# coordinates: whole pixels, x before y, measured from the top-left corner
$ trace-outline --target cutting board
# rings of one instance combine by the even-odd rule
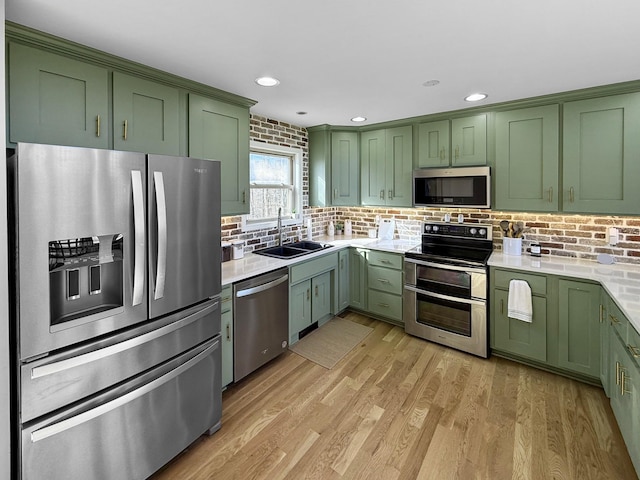
[[[381,219],[379,224],[378,233],[378,238],[382,240],[389,240],[393,239],[394,235],[395,227],[395,219]]]

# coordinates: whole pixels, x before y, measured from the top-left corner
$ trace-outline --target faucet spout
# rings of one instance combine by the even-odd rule
[[[281,213],[282,209],[283,208],[279,207],[278,212],[277,222],[278,238],[278,245],[282,246],[283,242],[282,241],[282,222]]]

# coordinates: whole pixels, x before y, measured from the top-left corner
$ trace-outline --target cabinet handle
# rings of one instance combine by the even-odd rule
[[[445,151],[444,146],[440,151],[440,158],[441,160],[445,160]]]
[[[227,323],[226,328],[226,337],[227,341],[230,341],[230,325],[231,324]]]
[[[604,307],[601,303],[599,306],[599,322],[602,323],[603,323],[604,313],[603,315]]]
[[[391,264],[392,262],[388,260],[382,259],[384,260],[380,260],[381,263],[387,264]]]
[[[500,313],[503,314],[504,314],[504,301],[502,298],[500,301]]]
[[[306,292],[307,294],[307,300],[311,299],[310,298],[310,289],[308,288]]]
[[[101,131],[101,118],[99,114],[96,117],[96,137],[100,137]]]
[[[552,203],[553,201],[553,187],[550,187],[549,189],[549,193],[548,197],[549,199],[549,203]]]
[[[574,193],[574,188],[573,186],[569,188],[570,203],[573,203],[575,198]]]
[[[393,192],[394,191],[390,190],[388,192],[388,199],[391,199],[389,200],[393,199]]]
[[[337,197],[337,190],[339,189],[335,188],[333,191],[333,198],[336,199]]]
[[[459,158],[459,146],[456,146],[455,153],[455,160],[458,160]]]
[[[391,282],[387,279],[382,278],[378,278],[377,280],[382,283],[387,284],[388,284]]]
[[[315,295],[317,298],[318,294],[318,287],[316,284],[315,289]]]
[[[344,258],[341,258],[340,261],[340,268],[343,269],[344,269]]]
[[[385,303],[378,303],[378,306],[386,308],[390,307],[389,306],[389,304]]]
[[[610,319],[611,325],[619,325],[620,323],[620,321],[613,315],[611,314],[609,315]]]
[[[245,204],[246,202],[246,190],[243,190],[242,195],[242,203]]]
[[[634,358],[639,358],[640,356],[640,352],[638,348],[629,344],[627,344],[627,347],[629,351]]]
[[[620,385],[620,364],[617,360],[615,363],[616,369],[616,385]]]
[[[627,380],[627,376],[624,368],[621,368],[620,373],[620,378],[621,376],[620,382],[620,386],[621,396],[623,396],[626,394],[630,394],[631,392],[630,390],[626,390],[625,380],[626,381]]]
[[[383,199],[385,198],[384,194],[384,190],[381,190],[380,193],[380,198]]]
[[[123,125],[123,140],[127,141],[128,131],[128,121],[126,120],[124,120]]]

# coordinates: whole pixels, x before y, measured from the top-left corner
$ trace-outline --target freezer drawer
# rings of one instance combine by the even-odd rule
[[[154,370],[91,401],[74,407],[45,420],[22,428],[22,479],[67,480],[71,479],[100,480],[124,479],[133,480],[146,478],[174,457],[202,434],[219,428],[221,416],[221,398],[220,365],[221,359],[220,336]]]
[[[48,413],[82,399],[143,372],[188,350],[220,333],[220,308],[219,297],[215,299],[157,321],[86,345],[59,353],[21,366],[21,422],[26,423]]]

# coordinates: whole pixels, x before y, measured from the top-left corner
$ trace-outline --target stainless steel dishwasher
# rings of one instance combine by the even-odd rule
[[[288,313],[289,309],[288,292],[288,269],[281,269],[234,284],[234,378],[236,382],[285,351],[288,345]]]

